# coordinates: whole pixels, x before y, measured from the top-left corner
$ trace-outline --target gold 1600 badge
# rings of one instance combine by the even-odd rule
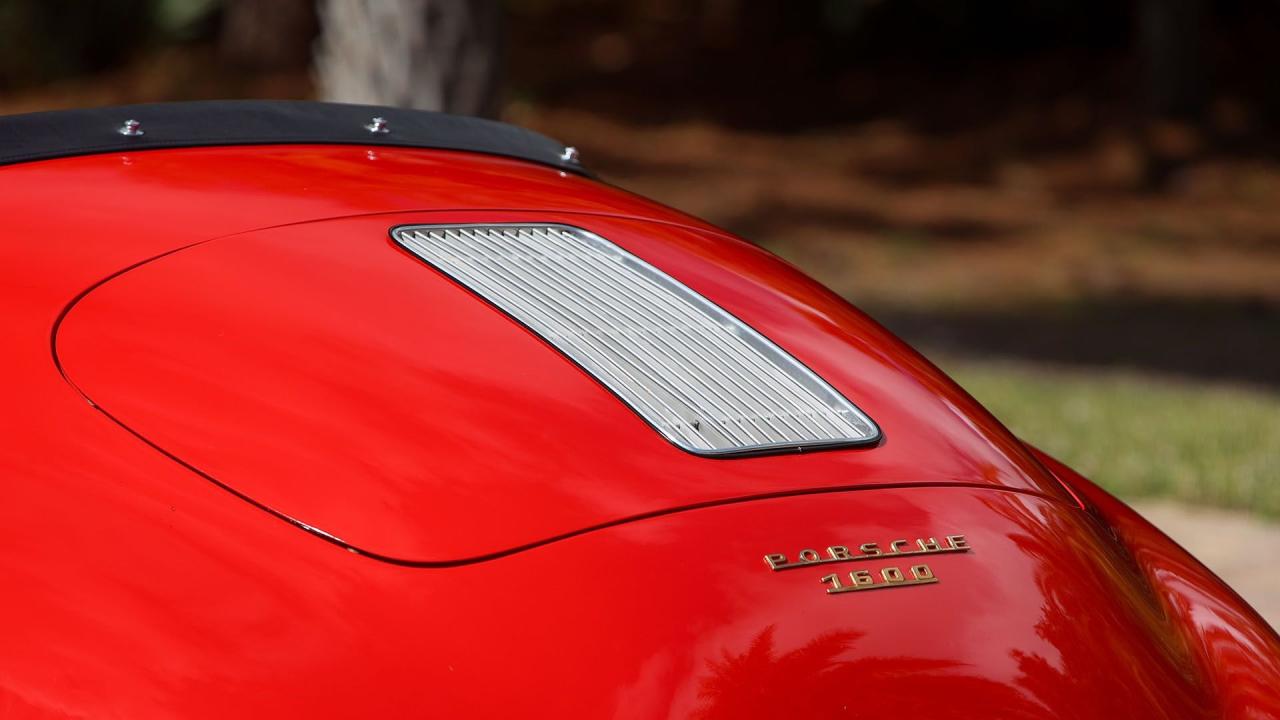
[[[905,539],[893,540],[883,548],[876,542],[862,543],[852,550],[846,545],[830,545],[823,554],[813,549],[802,549],[793,560],[784,553],[766,554],[763,561],[774,571],[790,570],[825,564],[875,560],[882,560],[947,553],[965,553],[971,549],[963,534],[946,535],[942,543],[933,537],[915,539],[914,543]],[[826,593],[837,594],[877,589],[938,583],[938,579],[926,563],[910,562],[903,565],[892,565],[881,568],[876,572],[869,570],[856,570],[848,573],[846,581],[839,573],[824,575],[819,581],[828,586]]]

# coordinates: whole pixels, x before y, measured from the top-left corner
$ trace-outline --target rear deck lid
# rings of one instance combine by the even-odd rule
[[[598,216],[447,212],[373,216],[299,224],[213,240],[151,260],[101,283],[71,307],[56,334],[56,354],[70,382],[113,419],[198,472],[271,510],[369,554],[418,563],[449,563],[499,554],[594,527],[683,508],[748,498],[874,485],[961,484],[1014,488],[1054,495],[1062,492],[1001,428],[931,367],[851,307],[771,256],[737,240],[680,226]],[[556,232],[611,250],[623,270],[574,266],[573,248],[556,244]],[[542,240],[492,234],[460,244],[436,231],[477,225],[541,228]]]

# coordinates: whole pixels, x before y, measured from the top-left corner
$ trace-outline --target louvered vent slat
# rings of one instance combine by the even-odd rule
[[[500,224],[496,225],[425,225],[397,227],[392,235],[399,244],[528,327],[599,380],[670,441],[687,450],[705,455],[762,452],[817,446],[869,443],[880,437],[875,424],[831,386],[768,339],[675,279],[598,235],[571,226],[547,224]]]

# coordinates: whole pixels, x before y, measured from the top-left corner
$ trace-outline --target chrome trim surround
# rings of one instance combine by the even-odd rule
[[[596,234],[566,224],[506,224],[416,225],[392,228],[392,237],[399,245],[533,331],[608,388],[670,442],[687,451],[703,455],[736,455],[875,443],[881,435],[875,423],[820,377],[760,333],[664,272]]]

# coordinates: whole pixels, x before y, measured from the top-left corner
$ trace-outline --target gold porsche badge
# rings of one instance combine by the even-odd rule
[[[851,550],[849,545],[830,545],[823,554],[813,549],[801,549],[793,559],[784,553],[765,554],[764,561],[772,571],[790,570],[824,564],[882,560],[947,553],[965,553],[971,549],[964,535],[946,535],[942,542],[933,537],[917,538],[913,543],[906,539],[893,540],[883,547],[877,542],[862,543]],[[832,594],[937,583],[938,579],[927,563],[913,562],[904,568],[898,564],[876,569],[874,573],[870,570],[855,570],[848,573],[846,582],[839,574],[829,574],[820,578],[820,582],[828,586],[826,592]]]

